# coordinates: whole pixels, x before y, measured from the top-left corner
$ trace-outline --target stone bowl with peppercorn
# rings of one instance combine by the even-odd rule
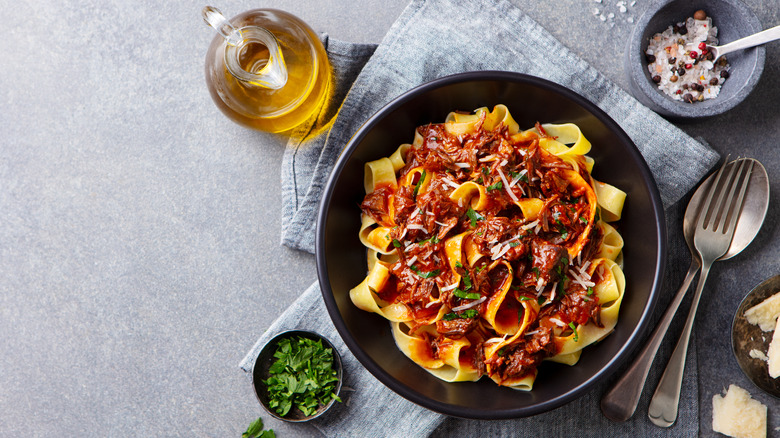
[[[734,108],[752,92],[760,78],[765,63],[765,48],[759,47],[736,52],[716,60],[708,47],[725,44],[763,30],[761,23],[752,11],[739,0],[662,0],[655,3],[642,15],[632,33],[625,57],[630,90],[639,101],[661,115],[669,118],[688,119],[715,116]]]

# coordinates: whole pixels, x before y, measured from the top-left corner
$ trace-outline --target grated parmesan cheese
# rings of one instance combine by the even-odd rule
[[[497,170],[501,179],[503,183],[503,186],[510,197],[513,201],[517,202],[519,201],[515,194],[513,192],[503,172],[500,167]]]
[[[458,285],[460,283],[454,283],[450,285],[439,289],[441,290],[439,291],[446,292],[455,289]]]
[[[458,312],[469,309],[478,305],[485,301],[486,301],[487,297],[483,296],[482,297],[470,303],[469,303],[459,306],[452,308],[453,313],[454,312]]]
[[[752,349],[751,351],[750,349],[749,355],[750,357],[755,359],[759,359],[763,361],[767,361],[768,359],[764,352],[756,349]]]
[[[756,305],[745,311],[745,318],[752,324],[757,325],[764,331],[772,331],[775,325],[775,321],[780,313],[780,292],[778,292]]]
[[[765,438],[767,430],[767,407],[757,400],[753,399],[747,391],[732,383],[724,397],[719,394],[713,396],[713,416],[712,425],[713,431],[729,436],[739,438]]]
[[[767,353],[768,370],[769,374],[772,378],[776,378],[780,377],[780,318],[778,318],[771,343],[770,344]]]

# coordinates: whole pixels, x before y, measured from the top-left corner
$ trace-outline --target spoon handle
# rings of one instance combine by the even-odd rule
[[[682,380],[690,337],[702,291],[712,263],[705,260],[702,265],[701,272],[694,297],[683,330],[651,400],[648,411],[649,419],[659,427],[671,427],[677,419],[681,390]]]
[[[653,362],[658,349],[679,306],[699,268],[699,264],[695,257],[692,257],[692,262],[684,280],[675,296],[655,328],[647,343],[624,374],[601,399],[601,409],[604,415],[610,420],[620,422],[628,420],[634,413],[638,404],[650,368]]]
[[[724,45],[718,48],[718,57],[735,51],[745,49],[766,43],[775,40],[780,39],[780,26],[777,26],[740,39]]]

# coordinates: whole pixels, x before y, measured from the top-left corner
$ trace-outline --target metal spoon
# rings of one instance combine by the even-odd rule
[[[624,374],[601,399],[601,410],[608,419],[619,422],[628,420],[635,412],[650,368],[660,345],[676,312],[700,266],[699,261],[693,246],[693,233],[703,198],[708,191],[715,175],[715,173],[706,179],[694,193],[686,209],[683,221],[683,231],[686,242],[692,255],[691,265],[681,286],[645,345],[631,365]],[[736,225],[735,234],[728,251],[718,260],[726,260],[741,252],[756,236],[768,209],[769,195],[768,175],[761,162],[755,161],[752,178],[746,193],[743,213]]]
[[[722,56],[735,51],[749,48],[779,39],[780,39],[780,26],[774,27],[743,38],[721,46],[708,46],[707,48],[714,56],[713,62],[717,61]]]

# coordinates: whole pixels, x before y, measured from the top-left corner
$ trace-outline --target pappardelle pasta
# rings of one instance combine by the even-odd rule
[[[486,375],[500,385],[522,390],[531,390],[541,362],[547,360],[575,365],[583,348],[603,338],[614,329],[626,285],[621,267],[623,239],[609,223],[620,218],[626,193],[591,178],[590,144],[575,124],[541,125],[522,131],[503,104],[490,109],[480,108],[470,114],[452,112],[443,123],[417,127],[413,143],[401,145],[392,155],[365,164],[365,194],[359,237],[368,250],[368,273],[364,281],[350,291],[351,301],[361,309],[379,314],[390,321],[397,346],[406,356],[434,375],[446,381],[475,381]]]

